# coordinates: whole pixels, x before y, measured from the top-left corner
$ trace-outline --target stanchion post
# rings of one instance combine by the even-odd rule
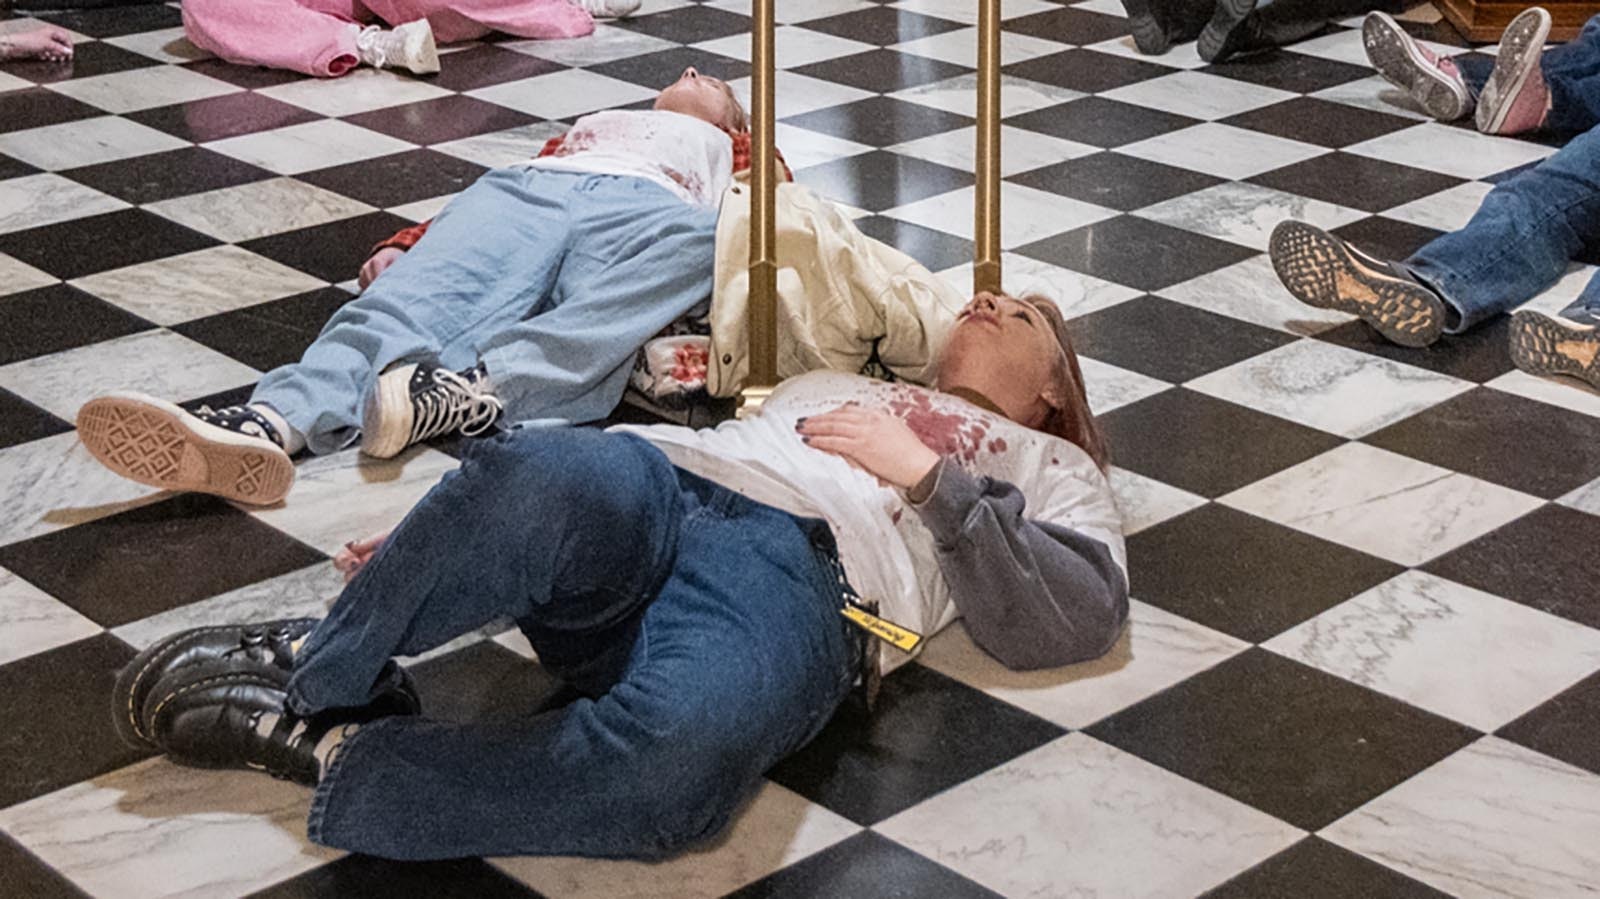
[[[975,166],[976,192],[974,210],[974,292],[1001,293],[1001,71],[1001,0],[980,0],[978,28],[978,85]]]
[[[774,0],[753,0],[751,119],[752,134],[749,293],[747,320],[749,371],[741,396],[740,417],[756,413],[777,382],[776,196],[774,54],[775,27]]]

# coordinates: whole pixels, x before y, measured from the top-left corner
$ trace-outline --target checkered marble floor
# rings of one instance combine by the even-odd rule
[[[109,476],[77,444],[69,421],[85,398],[121,386],[195,402],[239,399],[264,370],[295,359],[348,292],[367,247],[402,225],[425,218],[487,168],[519,159],[587,111],[640,104],[688,63],[747,88],[749,0],[647,0],[642,14],[577,42],[490,42],[454,50],[431,80],[364,70],[332,83],[220,63],[185,43],[175,7],[51,15],[80,36],[74,65],[0,65],[0,747],[0,892],[20,897],[793,896],[1567,896],[1600,892],[1600,394],[1516,373],[1507,355],[1505,321],[1423,352],[1385,346],[1361,324],[1291,302],[1262,255],[1271,226],[1293,215],[1397,257],[1466,220],[1489,187],[1553,149],[1425,121],[1367,69],[1353,21],[1266,56],[1208,67],[1188,45],[1156,59],[1134,54],[1117,1],[1006,0],[1004,108],[1008,287],[1051,294],[1068,311],[1113,449],[1128,525],[1134,604],[1129,632],[1106,659],[1025,676],[1001,670],[954,627],[888,682],[876,716],[845,710],[816,743],[781,765],[720,843],[662,866],[533,858],[400,866],[312,847],[304,840],[305,790],[252,775],[183,770],[118,744],[105,713],[111,673],[157,636],[191,624],[318,612],[340,586],[326,559],[343,541],[387,526],[455,462],[447,447],[419,448],[388,464],[341,454],[307,462],[287,504],[266,510],[153,492]],[[801,181],[853,208],[862,227],[965,285],[971,249],[974,17],[971,0],[781,0],[779,138]],[[413,663],[432,709],[446,718],[521,713],[554,690],[515,636],[500,634]],[[1450,53],[1463,43],[1424,6],[1408,25]],[[1557,310],[1593,271],[1583,264],[1534,304]]]

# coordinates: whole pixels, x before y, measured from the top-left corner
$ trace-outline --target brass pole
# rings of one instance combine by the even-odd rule
[[[749,372],[741,397],[740,417],[755,414],[777,383],[776,194],[774,56],[775,27],[774,0],[754,0],[752,43],[752,133],[749,298],[747,321]]]
[[[975,165],[976,189],[974,216],[975,260],[973,278],[974,293],[987,291],[1001,293],[1001,130],[1001,0],[980,0],[978,31],[978,90]]]

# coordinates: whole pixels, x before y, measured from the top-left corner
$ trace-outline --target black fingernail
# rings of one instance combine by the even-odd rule
[[[808,417],[801,417],[796,420],[795,425],[797,428],[803,426],[808,419]]]

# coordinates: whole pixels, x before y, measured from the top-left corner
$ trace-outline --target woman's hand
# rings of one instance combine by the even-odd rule
[[[360,269],[358,280],[359,286],[364,290],[386,270],[404,255],[404,250],[392,247],[386,247],[373,254]]]
[[[909,489],[922,480],[940,461],[940,455],[925,445],[903,420],[885,412],[868,410],[854,405],[846,405],[830,412],[800,420],[795,427],[805,442],[814,448],[840,456],[886,483],[902,489]]]
[[[392,528],[383,532],[364,539],[350,542],[335,555],[333,562],[335,568],[343,574],[346,583],[353,579],[385,542],[394,529]]]

